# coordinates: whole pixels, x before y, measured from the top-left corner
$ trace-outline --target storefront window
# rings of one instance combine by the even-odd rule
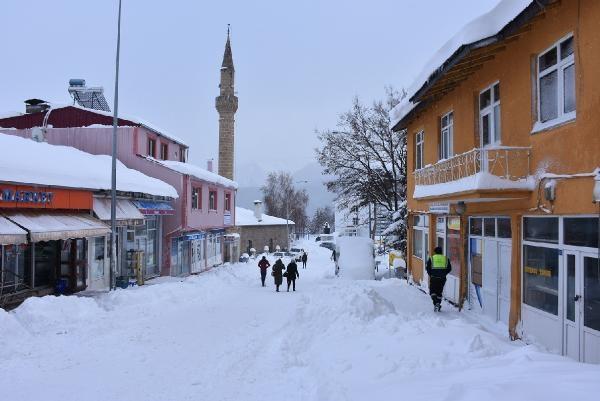
[[[25,270],[25,259],[23,251],[24,245],[8,245],[4,247],[0,246],[0,252],[3,248],[2,256],[2,260],[0,260],[0,267],[3,271],[4,277],[3,281],[0,285],[4,292],[11,291],[17,291],[24,285],[29,284],[29,274]]]
[[[545,242],[557,244],[558,243],[559,219],[552,217],[526,217],[524,220],[524,225],[523,236],[525,241]]]
[[[584,325],[589,328],[600,331],[600,263],[598,257],[584,257],[584,311]]]
[[[552,314],[558,315],[559,262],[559,253],[558,249],[524,245],[523,260],[523,302],[528,305]]]
[[[422,230],[414,229],[413,232],[413,255],[419,258],[423,259],[423,232]]]
[[[35,286],[45,286],[53,284],[55,274],[54,269],[59,258],[59,241],[49,241],[45,242],[41,242],[35,243]],[[65,241],[66,246],[70,248],[70,241]],[[64,250],[65,253],[68,250]]]
[[[500,238],[510,238],[512,237],[511,228],[511,222],[510,218],[498,218],[497,221],[497,236]]]
[[[470,218],[470,235],[474,235],[481,236],[482,234],[482,219],[480,218]]]
[[[594,248],[598,248],[598,218],[564,218],[563,222],[564,228],[564,242],[566,245],[590,247]]]
[[[460,259],[460,255],[463,248],[460,236],[460,217],[447,217],[447,246],[446,255],[449,259],[452,267],[451,275],[458,277],[460,277],[461,264]]]
[[[496,220],[495,218],[485,218],[484,221],[484,236],[489,237],[495,237],[496,235],[496,228],[495,224]]]

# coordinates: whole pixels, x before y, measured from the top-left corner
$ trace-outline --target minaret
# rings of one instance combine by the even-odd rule
[[[220,86],[220,94],[216,99],[216,108],[219,114],[219,146],[218,169],[218,174],[222,176],[233,180],[234,170],[234,115],[238,107],[238,99],[234,91],[234,79],[235,73],[230,42],[230,34],[228,25],[227,38],[221,69]]]

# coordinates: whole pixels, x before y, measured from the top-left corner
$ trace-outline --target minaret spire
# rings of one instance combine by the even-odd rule
[[[218,174],[227,178],[233,179],[234,163],[234,116],[238,106],[238,99],[235,95],[234,84],[235,72],[230,40],[230,26],[228,23],[227,37],[221,69],[220,90],[220,94],[216,99],[216,108],[219,114],[219,149]]]

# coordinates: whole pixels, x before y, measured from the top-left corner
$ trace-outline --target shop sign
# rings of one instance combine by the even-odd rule
[[[450,210],[450,206],[449,203],[435,203],[429,205],[429,212],[433,214],[449,214]]]
[[[231,225],[232,223],[231,213],[229,212],[225,212],[224,217],[224,225]]]
[[[449,217],[448,220],[448,229],[455,230],[457,231],[460,230],[460,218],[458,217]]]
[[[28,191],[8,189],[3,189],[3,187],[0,191],[0,202],[15,202],[20,203],[43,204],[51,204],[53,200],[54,196],[54,192],[38,191]]]
[[[184,236],[185,240],[200,240],[205,238],[205,234],[203,233],[197,233],[193,234],[188,234]]]

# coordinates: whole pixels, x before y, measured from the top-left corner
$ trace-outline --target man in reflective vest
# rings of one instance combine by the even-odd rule
[[[441,311],[441,304],[443,291],[446,280],[446,276],[451,270],[451,265],[450,261],[443,253],[441,247],[436,247],[434,250],[434,255],[427,260],[426,270],[430,278],[429,288],[431,297],[434,305],[434,311],[438,312]]]

